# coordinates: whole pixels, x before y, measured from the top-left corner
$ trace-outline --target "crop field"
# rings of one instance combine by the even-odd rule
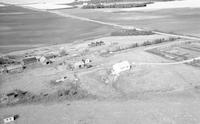
[[[193,9],[187,8],[182,8],[178,9],[165,9],[157,11],[158,10],[152,11],[123,11],[123,9],[99,9],[95,11],[87,10],[83,10],[79,11],[78,9],[76,10],[61,10],[61,12],[66,13],[70,13],[70,14],[88,18],[105,22],[110,22],[119,24],[124,25],[134,26],[137,27],[152,30],[157,30],[165,32],[169,32],[173,33],[189,35],[200,36],[200,19],[199,8],[191,8]]]
[[[187,60],[200,57],[200,42],[196,41],[191,42],[189,41],[187,42],[186,42],[174,45],[161,47],[155,48],[148,50],[147,51],[152,53],[163,57],[169,59],[177,61],[180,61]],[[190,63],[187,63],[192,65],[195,66],[200,67],[200,61],[196,61],[198,60],[194,61]]]
[[[3,6],[5,7],[0,7],[0,53],[6,53],[14,51],[28,49],[42,46],[49,45],[65,43],[69,43],[78,40],[83,39],[81,40],[85,39],[106,34],[112,29],[107,26],[103,26],[99,24],[91,23],[79,20],[73,20],[75,19],[61,17],[47,12],[43,12],[35,11],[14,6]]]

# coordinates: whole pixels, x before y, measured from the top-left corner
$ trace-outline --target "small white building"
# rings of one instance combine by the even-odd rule
[[[113,74],[117,75],[124,71],[130,70],[131,66],[129,62],[128,61],[124,61],[119,63],[114,64],[112,70],[113,68],[112,73]]]
[[[8,124],[14,121],[14,119],[15,121],[14,116],[11,116],[3,119],[4,124]]]

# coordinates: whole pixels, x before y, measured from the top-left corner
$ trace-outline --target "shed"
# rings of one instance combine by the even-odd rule
[[[129,62],[127,61],[122,61],[124,62],[117,63],[113,65],[112,75],[113,74],[118,74],[124,71],[130,70],[131,66]]]
[[[7,73],[18,72],[22,72],[24,68],[24,66],[20,64],[16,65],[10,65],[6,67],[6,69]]]
[[[37,58],[35,57],[29,57],[25,58],[22,60],[24,65],[32,64],[37,62]]]
[[[13,122],[15,120],[14,117],[15,116],[9,116],[11,117],[7,117],[3,119],[4,124],[7,124]]]
[[[13,123],[17,118],[19,118],[19,115],[9,115],[3,118],[3,123],[6,124],[12,124],[10,123],[14,124]]]

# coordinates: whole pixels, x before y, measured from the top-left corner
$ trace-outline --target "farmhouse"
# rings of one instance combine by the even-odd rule
[[[43,65],[47,65],[53,63],[54,59],[53,61],[53,57],[52,60],[50,57],[49,59],[44,56],[42,56],[39,60]]]
[[[113,68],[112,73],[113,74],[117,75],[124,71],[130,70],[131,66],[129,62],[128,61],[124,61],[119,63],[114,64],[112,70]]]

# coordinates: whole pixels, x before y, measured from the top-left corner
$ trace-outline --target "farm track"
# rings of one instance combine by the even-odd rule
[[[177,62],[163,63],[131,63],[134,65],[172,65],[183,64],[191,62],[195,60],[200,60],[200,57],[198,57],[190,59]]]

